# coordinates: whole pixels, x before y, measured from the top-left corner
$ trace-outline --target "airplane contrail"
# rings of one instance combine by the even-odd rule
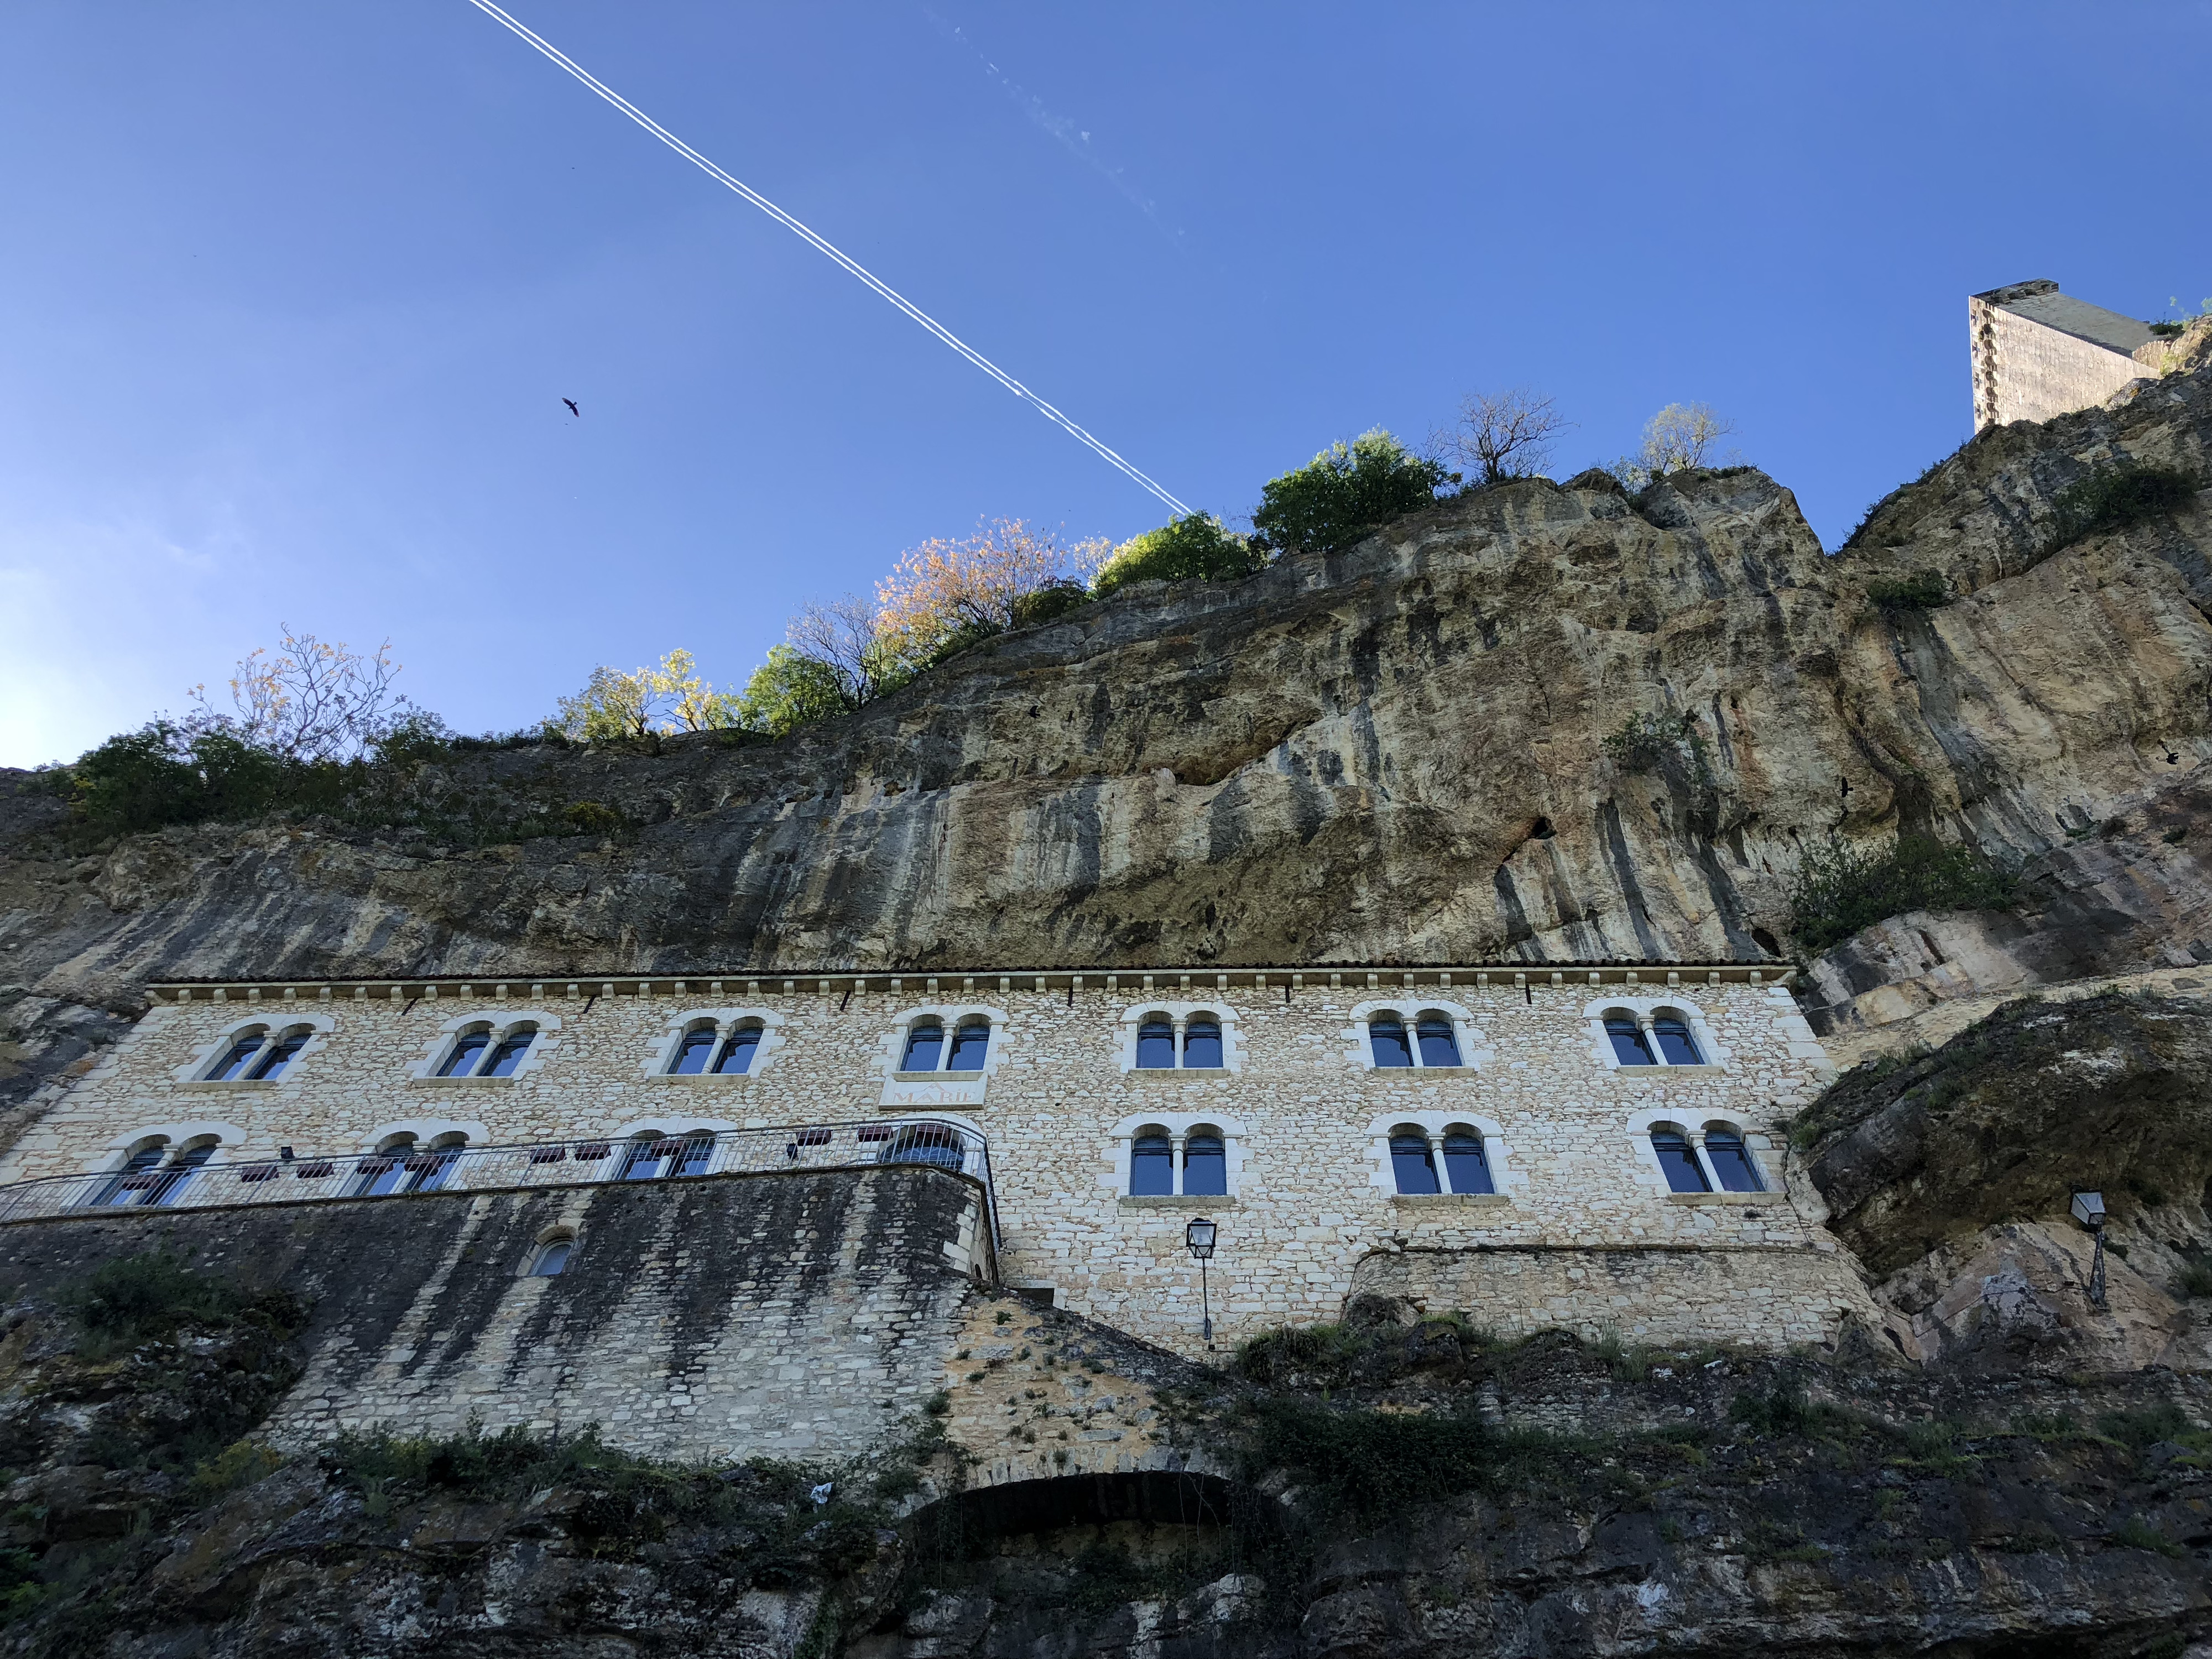
[[[678,138],[490,0],[468,0],[471,4],[504,26],[673,150],[799,236],[1017,396],[1032,404],[1046,416],[1182,516],[1191,511],[1184,503],[1075,422],[998,367],[817,233]]]

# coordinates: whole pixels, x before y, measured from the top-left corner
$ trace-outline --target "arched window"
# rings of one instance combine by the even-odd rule
[[[1130,1192],[1133,1196],[1162,1196],[1174,1194],[1173,1149],[1171,1140],[1164,1130],[1154,1127],[1142,1130],[1132,1142]]]
[[[732,1032],[714,1066],[715,1073],[726,1074],[748,1073],[762,1038],[762,1029],[757,1024],[740,1027]]]
[[[355,1170],[358,1177],[351,1196],[382,1196],[405,1190],[415,1172],[406,1166],[416,1152],[416,1137],[404,1133],[393,1137],[375,1153],[360,1159]]]
[[[990,1027],[988,1020],[970,1019],[957,1027],[946,1065],[947,1071],[975,1072],[982,1069],[989,1042]]]
[[[933,1019],[918,1022],[910,1029],[899,1069],[903,1073],[937,1071],[944,1042],[944,1030],[941,1023]]]
[[[1708,1124],[1703,1139],[1706,1157],[1725,1191],[1753,1193],[1765,1191],[1759,1166],[1738,1132],[1725,1124]]]
[[[565,1271],[573,1253],[575,1241],[571,1235],[556,1235],[540,1243],[532,1256],[527,1276],[540,1277],[557,1277]]]
[[[1421,1065],[1425,1067],[1455,1067],[1462,1064],[1453,1024],[1449,1017],[1432,1012],[1423,1013],[1419,1018],[1416,1030]]]
[[[650,1180],[660,1176],[680,1150],[680,1143],[669,1139],[654,1129],[634,1137],[628,1145],[617,1179],[624,1180]]]
[[[252,1066],[247,1075],[254,1080],[273,1080],[282,1076],[312,1038],[313,1033],[309,1028],[297,1028],[286,1032],[266,1048]]]
[[[147,1202],[147,1194],[157,1184],[158,1177],[154,1172],[167,1152],[167,1140],[158,1138],[150,1144],[133,1152],[93,1201],[99,1206],[119,1206]]]
[[[1392,1133],[1389,1144],[1397,1192],[1402,1194],[1435,1194],[1440,1190],[1433,1152],[1426,1133],[1415,1126],[1401,1126]]]
[[[1656,1063],[1647,1039],[1632,1016],[1624,1013],[1614,1013],[1606,1016],[1604,1026],[1617,1060],[1621,1065],[1650,1066]]]
[[[463,1077],[473,1074],[475,1067],[491,1042],[491,1032],[488,1027],[477,1027],[463,1032],[458,1036],[451,1051],[435,1073],[438,1077]]]
[[[1192,1017],[1186,1024],[1182,1062],[1187,1069],[1220,1069],[1224,1064],[1222,1028],[1218,1020],[1210,1014],[1202,1013]]]
[[[398,1189],[402,1192],[436,1191],[444,1186],[457,1169],[467,1138],[460,1133],[441,1135],[428,1150],[417,1150],[401,1159],[403,1179]]]
[[[145,1202],[154,1205],[168,1205],[181,1201],[194,1175],[210,1159],[218,1144],[211,1139],[183,1147],[155,1172],[155,1182],[147,1193]]]
[[[710,1024],[695,1026],[683,1034],[669,1071],[672,1075],[697,1075],[705,1073],[714,1054],[720,1036],[715,1027]]]
[[[1172,1069],[1176,1066],[1175,1035],[1172,1021],[1165,1014],[1149,1015],[1139,1026],[1135,1064],[1139,1069]]]
[[[504,1078],[513,1076],[532,1045],[537,1034],[536,1026],[525,1025],[515,1028],[501,1039],[480,1074],[484,1076]]]
[[[1666,1063],[1671,1066],[1698,1066],[1705,1063],[1686,1021],[1678,1016],[1663,1013],[1654,1018],[1652,1029]]]
[[[702,1175],[710,1172],[713,1164],[715,1138],[712,1133],[695,1131],[681,1138],[672,1162],[671,1174],[681,1176]]]
[[[1203,1127],[1192,1130],[1184,1143],[1182,1192],[1188,1195],[1222,1196],[1226,1194],[1226,1163],[1224,1142],[1218,1131]]]
[[[1445,1131],[1443,1146],[1445,1170],[1453,1194],[1492,1194],[1495,1189],[1480,1135],[1469,1127],[1456,1126]]]
[[[950,1126],[937,1124],[913,1124],[902,1126],[882,1159],[890,1164],[915,1164],[957,1170],[964,1168],[966,1152],[958,1132]]]
[[[1667,1177],[1670,1189],[1676,1192],[1705,1192],[1711,1190],[1694,1151],[1685,1134],[1673,1125],[1655,1126],[1650,1133],[1650,1141]]]
[[[265,1028],[257,1027],[236,1035],[215,1066],[206,1074],[207,1081],[236,1081],[244,1077],[251,1062],[264,1044],[267,1035]]]
[[[1374,1065],[1377,1067],[1409,1067],[1414,1064],[1403,1022],[1395,1013],[1387,1012],[1375,1015],[1370,1021],[1370,1048]]]

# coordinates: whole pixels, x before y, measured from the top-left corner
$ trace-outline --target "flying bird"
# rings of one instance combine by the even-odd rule
[[[561,399],[571,411],[572,415],[580,418],[580,410],[574,400],[564,397]]]

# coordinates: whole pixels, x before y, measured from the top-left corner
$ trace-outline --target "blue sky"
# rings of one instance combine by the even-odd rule
[[[1420,439],[1471,389],[1536,386],[1572,420],[1558,471],[1620,455],[1662,404],[1702,399],[1736,422],[1742,453],[1790,486],[1831,545],[1871,500],[1969,434],[1965,295],[2032,276],[2139,316],[2212,296],[2212,4],[1477,5],[608,4],[517,0],[516,14],[709,155],[830,238],[1194,505],[1241,515],[1268,477],[1372,425]],[[1120,539],[1163,520],[1158,504],[792,236],[659,146],[462,0],[338,7],[11,1],[0,34],[0,763],[47,762],[137,725],[289,624],[362,646],[390,638],[413,695],[467,732],[532,723],[601,661],[629,666],[684,645],[714,680],[742,680],[805,601],[868,588],[903,547],[1003,514]]]

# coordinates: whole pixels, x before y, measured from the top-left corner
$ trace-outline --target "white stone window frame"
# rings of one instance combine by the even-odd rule
[[[1209,1077],[1238,1074],[1243,1068],[1246,1042],[1233,1011],[1222,1001],[1155,1000],[1129,1006],[1120,1018],[1116,1040],[1118,1061],[1122,1073],[1151,1076],[1190,1075]],[[1218,1022],[1222,1034],[1223,1063],[1220,1067],[1190,1067],[1184,1065],[1184,1036],[1192,1018],[1203,1014]],[[1169,1067],[1140,1067],[1136,1064],[1139,1029],[1153,1016],[1164,1014],[1173,1026],[1175,1066]]]
[[[1782,1201],[1787,1197],[1778,1146],[1769,1137],[1747,1127],[1740,1119],[1722,1115],[1685,1112],[1678,1108],[1662,1107],[1637,1111],[1627,1119],[1627,1131],[1638,1161],[1634,1179],[1667,1201],[1689,1204],[1709,1203],[1723,1204]],[[1716,1127],[1737,1134],[1759,1171],[1765,1188],[1754,1194],[1726,1191],[1705,1149],[1705,1134]],[[1680,1130],[1687,1140],[1709,1188],[1704,1193],[1680,1193],[1673,1191],[1651,1138],[1653,1130],[1662,1124]]]
[[[424,1085],[469,1087],[511,1086],[542,1067],[551,1053],[559,1046],[560,1017],[548,1011],[481,1008],[452,1017],[442,1023],[422,1056],[407,1067],[410,1083]],[[465,1030],[479,1025],[488,1027],[492,1036],[484,1053],[486,1060],[519,1026],[535,1025],[538,1034],[513,1073],[506,1079],[476,1075],[439,1077],[436,1073]]]
[[[1455,1201],[1477,1204],[1509,1202],[1528,1188],[1529,1176],[1514,1166],[1510,1141],[1501,1124],[1492,1117],[1462,1109],[1443,1111],[1396,1111],[1375,1116],[1368,1126],[1367,1160],[1370,1166],[1370,1183],[1389,1200]],[[1443,1140],[1447,1129],[1461,1125],[1479,1133],[1493,1188],[1493,1194],[1460,1194],[1449,1191],[1449,1174],[1443,1160]],[[1389,1143],[1394,1132],[1402,1126],[1417,1127],[1428,1137],[1442,1191],[1433,1195],[1400,1194]]]
[[[326,1013],[283,1006],[279,1011],[258,1010],[224,1026],[212,1040],[200,1046],[191,1060],[172,1071],[176,1081],[185,1087],[202,1090],[247,1091],[279,1089],[296,1081],[306,1060],[324,1048],[337,1023],[332,1016]],[[257,1028],[265,1032],[264,1043],[293,1030],[307,1027],[313,1034],[279,1079],[216,1079],[206,1075],[228,1051],[239,1036]]]
[[[926,1004],[900,1009],[893,1014],[871,1066],[884,1079],[878,1106],[886,1110],[927,1115],[945,1115],[945,1108],[982,1105],[989,1079],[1005,1061],[1012,1019],[1006,1009],[983,1004]],[[916,1024],[933,1018],[945,1029],[936,1068],[927,1073],[908,1073],[899,1069],[909,1035]],[[988,1023],[989,1034],[982,1066],[973,1070],[948,1071],[953,1036],[960,1025],[980,1018]]]
[[[1648,998],[1619,996],[1589,1001],[1584,1010],[1593,1039],[1592,1056],[1607,1069],[1643,1076],[1674,1072],[1705,1076],[1731,1069],[1733,1050],[1721,1040],[1700,1006],[1679,994]],[[1695,1066],[1668,1064],[1652,1028],[1654,1019],[1662,1014],[1682,1018],[1705,1060]],[[1605,1027],[1606,1018],[1619,1012],[1634,1017],[1655,1058],[1652,1065],[1630,1065],[1619,1060]]]
[[[247,1140],[246,1130],[226,1121],[196,1120],[179,1122],[144,1125],[112,1139],[101,1155],[100,1161],[94,1173],[113,1173],[123,1169],[135,1152],[144,1150],[149,1142],[159,1142],[163,1146],[165,1163],[178,1152],[211,1139],[218,1154],[234,1149]],[[248,1020],[244,1024],[260,1023]]]
[[[1485,1032],[1465,1006],[1440,999],[1373,999],[1353,1005],[1350,1024],[1344,1031],[1346,1060],[1362,1072],[1414,1075],[1428,1070],[1449,1076],[1476,1073],[1494,1057]],[[1451,1021],[1462,1064],[1455,1067],[1428,1066],[1420,1056],[1417,1029],[1419,1015],[1431,1012],[1444,1014]],[[1370,1025],[1376,1014],[1395,1013],[1407,1030],[1413,1063],[1410,1067],[1379,1066],[1374,1060]]]
[[[491,1132],[483,1121],[428,1118],[412,1118],[392,1121],[380,1125],[368,1136],[365,1147],[352,1157],[380,1156],[392,1142],[409,1137],[418,1148],[428,1151],[441,1138],[459,1135],[463,1146],[481,1148],[493,1143]]]
[[[641,1075],[651,1079],[683,1085],[740,1085],[765,1072],[786,1042],[785,1016],[763,1006],[696,1007],[674,1015],[660,1036],[653,1040],[641,1064]],[[718,1031],[717,1059],[732,1032],[746,1024],[758,1024],[763,1033],[746,1072],[678,1074],[669,1069],[676,1061],[683,1039],[690,1030],[711,1020]]]
[[[1135,1206],[1185,1206],[1200,1209],[1212,1204],[1226,1207],[1239,1200],[1244,1189],[1249,1131],[1242,1117],[1218,1112],[1147,1112],[1126,1116],[1115,1125],[1103,1156],[1108,1172],[1100,1177],[1100,1185]],[[1184,1144],[1191,1133],[1200,1127],[1217,1130],[1223,1139],[1226,1193],[1219,1195],[1182,1194]],[[1172,1144],[1171,1154],[1176,1193],[1165,1195],[1137,1195],[1132,1193],[1133,1143],[1143,1130],[1155,1127],[1164,1130]]]

